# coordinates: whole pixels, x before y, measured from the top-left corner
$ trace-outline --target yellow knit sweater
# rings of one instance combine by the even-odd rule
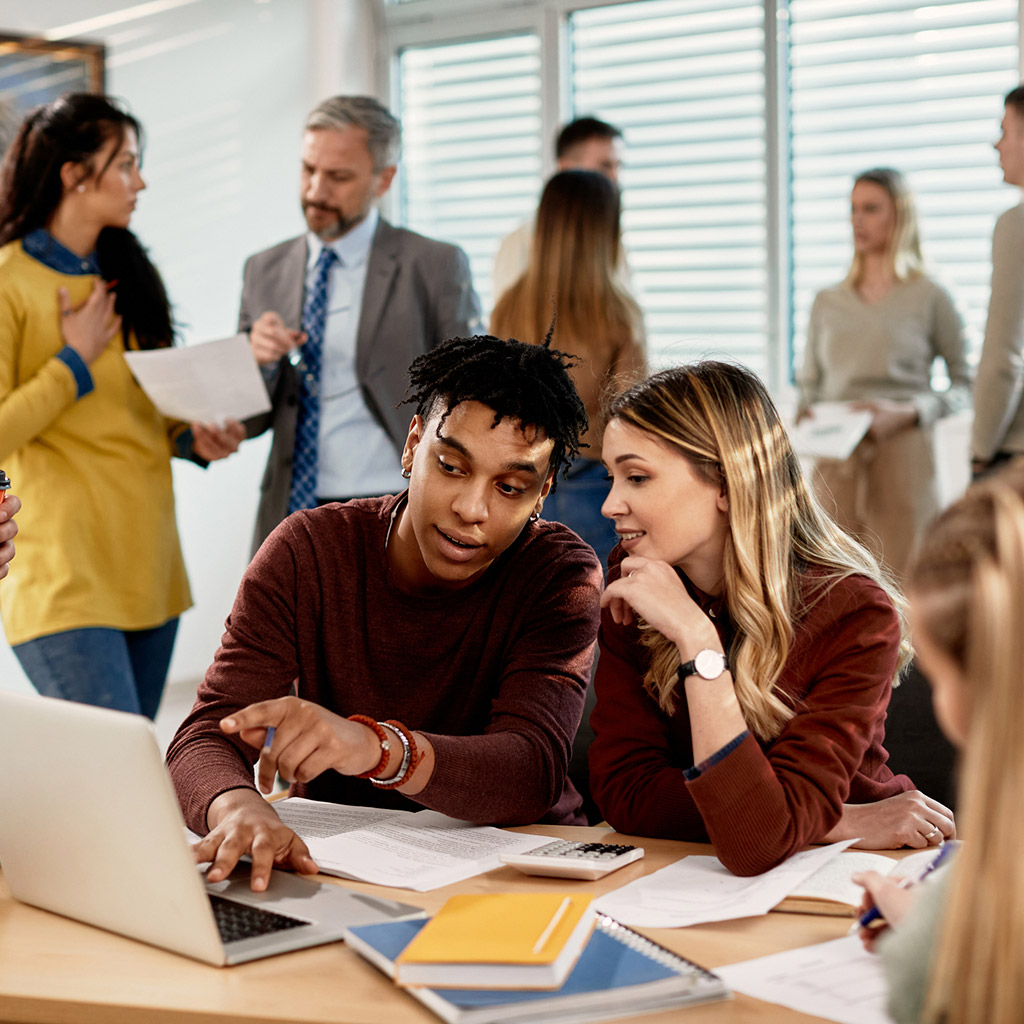
[[[25,254],[20,241],[0,247],[0,460],[24,506],[18,517],[17,556],[0,588],[0,609],[7,638],[12,645],[69,629],[98,626],[129,630],[155,627],[180,614],[191,602],[175,519],[171,466],[171,434],[182,427],[164,419],[135,382],[124,359],[124,341],[119,333],[90,367],[95,389],[79,399],[72,370],[56,355],[62,348],[57,289],[67,287],[73,306],[85,300],[94,285],[93,275],[64,276]]]

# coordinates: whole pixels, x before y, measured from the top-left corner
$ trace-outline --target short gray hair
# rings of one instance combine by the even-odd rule
[[[363,129],[367,135],[367,144],[376,172],[397,162],[401,139],[401,124],[377,99],[366,96],[335,96],[323,101],[308,114],[304,127],[306,131],[324,129],[339,130],[352,126]]]

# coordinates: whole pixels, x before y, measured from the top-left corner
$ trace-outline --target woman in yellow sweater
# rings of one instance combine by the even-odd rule
[[[26,503],[20,517],[19,560],[0,594],[0,608],[7,637],[33,685],[42,693],[154,716],[162,693],[180,613],[191,604],[175,519],[170,458],[175,454],[203,463],[234,452],[244,432],[236,422],[223,429],[165,421],[133,379],[124,357],[125,348],[161,348],[173,344],[171,311],[161,278],[128,226],[143,181],[138,170],[139,126],[134,118],[105,97],[73,93],[31,112],[21,126],[0,170],[0,457]]]

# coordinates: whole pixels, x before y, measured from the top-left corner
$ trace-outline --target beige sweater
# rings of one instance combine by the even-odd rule
[[[840,402],[879,399],[913,402],[923,427],[970,404],[970,379],[965,357],[963,322],[948,292],[929,277],[924,276],[897,285],[878,302],[868,303],[844,283],[822,290],[816,297],[810,315],[803,366],[798,378],[803,407],[822,401]],[[946,392],[934,392],[931,382],[932,364],[937,356],[945,362],[951,386]]]
[[[1024,322],[1024,203],[1003,213],[998,220],[993,233],[991,294],[983,348],[978,368],[972,443],[972,454],[975,459],[988,461],[998,452],[1024,453]]]

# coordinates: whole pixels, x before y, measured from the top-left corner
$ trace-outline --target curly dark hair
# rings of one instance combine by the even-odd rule
[[[587,413],[568,372],[573,363],[570,355],[550,347],[551,331],[542,343],[534,345],[487,335],[451,339],[415,359],[409,370],[410,383],[405,403],[416,403],[417,413],[426,419],[443,404],[443,413],[438,424],[438,434],[449,413],[462,402],[476,401],[494,410],[493,428],[506,418],[541,429],[554,443],[550,464],[554,482],[580,452],[580,438],[588,428]]]

